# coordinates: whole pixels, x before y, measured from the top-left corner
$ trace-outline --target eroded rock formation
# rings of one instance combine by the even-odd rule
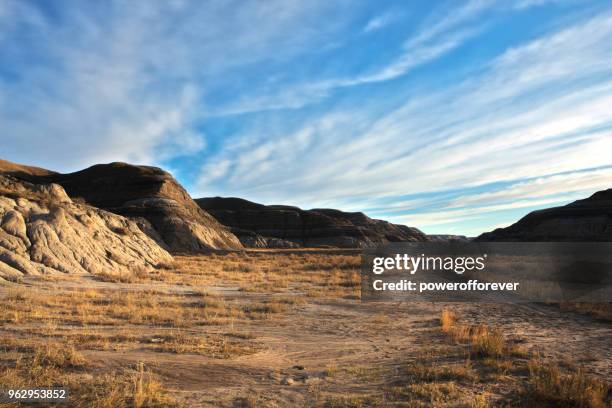
[[[78,274],[129,274],[139,269],[144,270],[172,261],[171,255],[140,229],[137,223],[124,217],[83,204],[73,202],[59,184],[34,184],[6,175],[0,175],[0,279],[14,280],[26,275],[63,273]]]
[[[136,166],[123,163],[113,163],[96,165],[77,172],[68,174],[28,172],[29,167],[16,165],[20,167],[13,175],[22,179],[38,183],[55,183],[61,185],[72,198],[81,198],[91,205],[111,212],[138,220],[143,229],[161,245],[175,252],[196,252],[208,249],[229,249],[242,247],[240,241],[227,229],[194,202],[184,188],[168,173],[156,167]]]

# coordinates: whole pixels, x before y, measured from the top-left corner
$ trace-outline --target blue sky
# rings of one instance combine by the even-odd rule
[[[306,208],[335,207],[421,228],[428,233],[475,234],[509,224],[534,209],[562,204],[612,186],[612,3],[605,1],[570,0],[464,1],[275,1],[42,1],[0,0],[0,157],[66,172],[101,162],[121,161],[162,166],[172,172],[194,196],[240,196],[257,202],[291,204]]]

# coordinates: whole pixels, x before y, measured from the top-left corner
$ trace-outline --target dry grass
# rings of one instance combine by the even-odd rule
[[[144,365],[140,364],[136,369],[130,369],[100,373],[96,375],[88,375],[83,369],[88,363],[83,356],[73,348],[56,343],[49,343],[32,348],[27,352],[21,353],[11,361],[3,360],[0,372],[0,384],[7,388],[35,388],[60,386],[69,389],[70,407],[92,407],[107,408],[136,407],[140,408],[149,407],[170,407],[179,405],[173,401],[153,374],[145,370]]]
[[[226,257],[215,255],[208,257],[180,257],[174,265],[161,265],[152,273],[139,270],[129,274],[99,275],[94,277],[111,285],[98,289],[80,289],[50,280],[43,285],[27,287],[9,284],[0,298],[0,323],[11,328],[11,335],[0,340],[0,384],[21,387],[60,384],[71,389],[73,406],[114,407],[141,407],[174,405],[166,396],[161,381],[142,367],[128,367],[106,371],[99,368],[99,361],[91,365],[82,352],[98,350],[150,351],[169,354],[191,354],[217,358],[231,358],[257,352],[260,348],[253,335],[246,329],[235,330],[234,325],[240,323],[243,327],[262,319],[273,319],[305,305],[307,291],[318,290],[321,296],[344,296],[355,293],[358,280],[355,257],[338,258],[333,255],[321,262],[318,257],[308,255],[305,263],[302,256],[281,256],[265,254],[245,254],[252,260],[236,262],[242,255],[231,254]],[[204,284],[245,286],[251,292],[270,290],[274,296],[226,298],[200,289]],[[146,288],[157,280],[188,286],[194,289],[178,293]],[[294,268],[299,268],[301,272],[295,275]]]
[[[464,406],[468,405],[468,395],[458,385],[453,382],[423,382],[419,383],[408,384],[404,386],[392,388],[389,393],[389,397],[394,401],[403,401],[400,406],[417,407]]]
[[[239,341],[240,339],[245,340],[254,338],[246,336],[240,337],[234,336],[233,338],[226,336],[213,334],[203,335],[198,335],[186,333],[182,331],[170,331],[172,332],[152,336],[149,340],[150,345],[146,348],[160,352],[180,354],[197,354],[220,358],[228,358],[242,355],[253,354],[258,349],[254,344],[249,342]]]
[[[99,289],[71,289],[60,282],[48,282],[26,288],[10,284],[5,296],[0,296],[0,325],[4,324],[0,345],[0,383],[17,386],[61,384],[70,388],[75,407],[161,407],[178,405],[168,397],[162,377],[158,377],[141,364],[120,366],[99,361],[100,350],[145,353],[161,360],[171,358],[173,354],[190,354],[185,360],[207,357],[232,359],[264,349],[262,332],[266,327],[287,325],[288,319],[299,319],[303,311],[311,312],[333,299],[360,299],[359,257],[355,254],[247,251],[196,257],[179,256],[173,265],[160,265],[152,272],[123,276],[97,277],[108,283]],[[426,327],[424,332],[429,342],[417,361],[364,361],[354,365],[330,361],[313,368],[306,364],[310,377],[307,382],[292,386],[292,391],[299,393],[309,388],[305,406],[322,407],[400,407],[458,406],[480,408],[533,402],[534,406],[570,406],[599,407],[609,403],[607,386],[579,371],[568,373],[552,362],[531,361],[531,356],[506,337],[500,329],[480,324],[465,324],[451,309],[444,309],[439,316],[440,331],[451,341],[435,342],[441,336],[437,328]],[[398,325],[387,310],[381,308],[361,318],[358,333],[376,333],[391,337]],[[279,407],[280,396],[260,388],[233,401],[236,407]],[[392,353],[412,345],[381,342],[380,346]],[[217,286],[238,287],[242,292],[210,289]],[[513,396],[500,400],[499,389]],[[327,334],[333,328],[322,326]]]
[[[325,370],[325,374],[327,377],[331,377],[335,376],[338,372],[338,368],[336,363],[335,361],[331,361],[327,366]]]
[[[455,314],[446,308],[442,310],[440,320],[441,330],[452,337],[455,342],[468,342],[473,355],[480,357],[489,357],[498,358],[511,354],[512,349],[507,343],[503,333],[498,329],[491,328],[485,325],[469,325],[459,324]]]
[[[165,293],[152,290],[141,290],[137,292],[131,292],[112,290],[64,290],[60,287],[49,287],[50,290],[24,289],[12,289],[5,298],[0,300],[0,304],[6,312],[0,317],[0,321],[14,324],[30,322],[44,323],[53,322],[59,324],[82,325],[124,325],[128,323],[134,325],[177,327],[189,327],[224,323],[245,317],[244,306],[227,303],[221,298],[209,294],[183,295]]]
[[[61,345],[48,343],[41,348],[37,348],[30,363],[34,366],[42,366],[60,368],[75,368],[85,366],[85,359],[82,354],[78,352],[72,344],[65,344]]]
[[[446,308],[442,310],[440,320],[441,330],[446,333],[450,333],[455,327],[456,322],[456,318],[455,313]]]
[[[542,405],[552,405],[560,407],[603,408],[607,406],[610,401],[606,401],[610,386],[604,382],[590,377],[581,368],[575,371],[564,373],[558,365],[536,358],[529,361],[529,384],[525,392],[526,399]]]
[[[122,283],[139,283],[147,281],[151,279],[150,271],[144,268],[134,268],[127,272],[121,272],[113,273],[105,271],[104,272],[100,272],[95,275],[95,278],[103,282]]]
[[[358,299],[360,295],[360,257],[358,253],[348,255],[331,252],[327,254],[297,253],[284,253],[261,251],[246,251],[221,255],[215,254],[205,257],[177,256],[173,270],[164,271],[164,281],[194,286],[218,285],[222,283],[228,286],[237,286],[247,292],[274,293],[303,293],[310,297],[321,297]]]
[[[406,365],[402,372],[402,376],[410,383],[454,381],[473,382],[479,379],[478,373],[474,370],[470,361],[466,361],[459,364],[442,364],[435,359],[421,359]]]
[[[492,329],[485,325],[478,325],[471,332],[470,340],[473,353],[477,354],[478,356],[499,358],[505,355],[509,354],[509,349],[504,336],[499,329]]]
[[[610,385],[603,381],[587,375],[582,369],[564,371],[558,363],[550,361],[546,361],[539,357],[527,359],[530,354],[518,346],[510,346],[502,332],[498,329],[493,329],[485,325],[472,326],[459,324],[455,315],[449,309],[444,309],[441,314],[440,321],[441,330],[459,342],[468,342],[471,352],[471,357],[482,357],[480,363],[484,367],[493,368],[496,372],[505,376],[512,374],[521,377],[521,372],[528,371],[528,375],[525,379],[527,384],[521,392],[521,405],[534,406],[601,408],[609,406],[611,402],[609,398]],[[426,371],[430,376],[432,371]]]

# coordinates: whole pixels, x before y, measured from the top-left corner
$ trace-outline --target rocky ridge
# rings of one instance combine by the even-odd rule
[[[560,241],[592,241],[605,242],[612,241],[612,188],[594,193],[591,197],[562,206],[534,211],[530,213],[511,226],[494,230],[480,235],[476,240],[481,241],[517,241],[530,242],[547,241],[551,242]]]
[[[326,247],[363,248],[391,242],[408,241],[427,241],[427,236],[417,229],[380,220],[373,219],[360,212],[345,212],[333,209],[321,209],[303,210],[297,207],[278,205],[264,205],[238,198],[210,197],[195,200],[200,207],[211,214],[230,229],[246,247]]]

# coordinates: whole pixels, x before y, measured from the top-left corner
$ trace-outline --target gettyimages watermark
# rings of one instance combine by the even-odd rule
[[[400,300],[453,302],[459,301],[514,302],[612,302],[612,243],[551,243],[535,242],[531,243],[438,242],[398,243],[367,250],[363,254],[361,274],[362,301],[379,301]]]

